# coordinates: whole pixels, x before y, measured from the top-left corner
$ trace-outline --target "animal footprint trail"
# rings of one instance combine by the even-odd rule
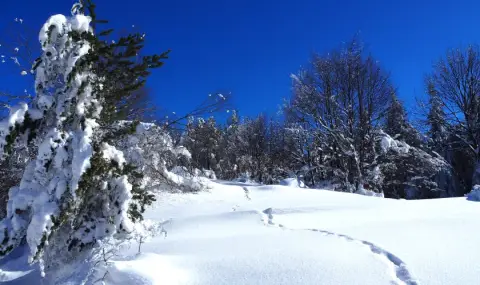
[[[325,236],[330,236],[343,239],[349,242],[357,243],[368,248],[370,252],[380,257],[394,271],[392,277],[396,280],[392,280],[392,284],[399,285],[419,285],[419,282],[413,276],[409,270],[405,262],[400,258],[394,254],[371,242],[362,240],[356,239],[347,235],[337,233],[325,230],[319,229],[297,229],[300,230],[316,232],[320,233]],[[274,222],[273,208],[268,208],[261,212],[262,216],[262,219],[266,225],[278,226],[284,228],[285,226]],[[292,230],[297,230],[295,229],[289,229]]]

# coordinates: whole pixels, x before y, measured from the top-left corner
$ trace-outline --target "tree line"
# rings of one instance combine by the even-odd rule
[[[337,191],[355,192],[367,190],[384,193],[385,197],[414,199],[461,196],[469,192],[473,185],[480,183],[479,157],[478,150],[480,119],[479,91],[480,67],[479,50],[477,46],[451,50],[433,65],[431,72],[425,78],[425,94],[427,99],[418,103],[422,114],[414,116],[416,125],[410,120],[404,105],[398,96],[388,72],[364,48],[363,44],[356,38],[339,48],[312,57],[307,67],[292,75],[292,95],[282,106],[282,116],[270,118],[262,114],[251,118],[241,117],[234,110],[226,123],[217,123],[214,117],[206,118],[190,118],[182,138],[182,143],[193,155],[192,162],[196,168],[213,170],[219,179],[232,179],[243,177],[263,183],[277,183],[285,177],[298,177],[309,187],[321,187],[328,183]]]

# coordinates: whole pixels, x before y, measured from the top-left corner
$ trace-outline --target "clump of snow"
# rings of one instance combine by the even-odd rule
[[[5,144],[6,146],[6,137],[10,132],[13,127],[17,124],[19,124],[23,123],[26,114],[28,110],[28,105],[25,103],[20,103],[20,104],[16,106],[11,108],[10,111],[8,118],[0,123],[0,156],[3,155]]]
[[[90,16],[80,15],[82,14],[76,14],[78,15],[74,15],[70,20],[71,28],[79,32],[86,32],[91,31],[90,24],[91,20],[92,20]]]
[[[467,194],[467,200],[480,202],[480,185],[475,185],[471,191],[471,192]]]
[[[405,142],[396,140],[384,132],[382,130],[380,133],[381,138],[380,142],[380,146],[383,152],[387,152],[392,149],[400,153],[408,153],[411,147],[406,143]]]
[[[109,145],[109,144],[104,142],[101,147],[102,155],[103,153],[103,158],[110,161],[115,161],[121,168],[126,162],[126,161],[124,157],[124,153],[113,146]]]
[[[13,126],[17,123],[22,124],[25,116],[25,114],[28,109],[28,105],[25,103],[20,103],[19,105],[11,108],[9,117],[8,118],[8,127]]]
[[[44,25],[40,31],[39,36],[39,40],[43,47],[46,43],[49,38],[48,33],[49,29],[56,29],[55,33],[52,34],[63,34],[67,24],[67,18],[63,15],[59,14],[57,15],[51,16]],[[56,37],[52,39],[53,43],[56,39]]]
[[[79,32],[85,32],[90,31],[90,27],[91,17],[83,15],[74,15],[71,19],[67,19],[64,15],[58,14],[50,17],[40,30],[39,37],[40,43],[44,46],[49,39],[49,32],[51,29],[55,29],[54,35],[57,35],[61,38],[65,38],[65,31],[75,30]],[[54,42],[57,40],[57,36],[50,38],[50,42]]]
[[[189,159],[193,158],[189,150],[188,152],[188,149],[182,146],[176,147],[178,148],[173,149],[173,151],[176,155],[185,157],[185,158]]]
[[[390,137],[391,136],[384,134],[386,135],[382,136],[380,144],[383,151],[386,152],[391,148],[393,147],[397,147],[397,144],[395,140]]]

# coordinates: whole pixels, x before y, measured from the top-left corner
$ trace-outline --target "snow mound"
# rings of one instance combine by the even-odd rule
[[[471,201],[475,201],[480,202],[480,185],[475,185],[471,191],[471,192],[467,194],[467,200]]]

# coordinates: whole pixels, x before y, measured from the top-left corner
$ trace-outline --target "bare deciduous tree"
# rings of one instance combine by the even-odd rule
[[[341,185],[353,191],[365,182],[364,177],[368,163],[373,160],[373,130],[381,123],[394,89],[390,82],[388,75],[371,56],[365,56],[364,49],[355,38],[339,51],[335,50],[327,55],[316,55],[312,60],[310,67],[304,70],[298,75],[293,76],[293,97],[288,108],[288,112],[295,122],[304,124],[315,136],[314,140],[320,149],[324,150],[323,154],[329,161],[323,160],[319,168],[328,165],[329,171],[338,178]]]
[[[457,49],[449,50],[444,58],[440,59],[434,66],[434,70],[427,79],[431,92],[435,92],[436,95],[437,105],[441,105],[445,114],[445,121],[436,123],[445,124],[450,133],[453,137],[449,141],[453,148],[463,148],[475,157],[475,164],[472,171],[472,185],[480,184],[480,157],[479,153],[480,131],[480,104],[479,100],[480,92],[480,51],[478,46],[470,46],[464,49]]]

